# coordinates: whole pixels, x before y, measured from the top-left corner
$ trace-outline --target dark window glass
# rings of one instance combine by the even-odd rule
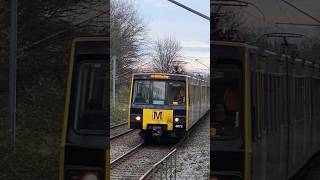
[[[98,63],[81,63],[78,67],[78,77],[77,92],[75,114],[75,126],[76,130],[80,131],[93,130],[105,130],[107,119],[107,101],[110,99],[106,95],[107,88],[106,87],[106,79],[107,73],[106,69],[106,64]]]
[[[211,123],[216,130],[215,138],[222,137],[237,137],[241,136],[241,127],[242,125],[240,113],[241,109],[241,77],[242,77],[240,69],[235,66],[228,65],[228,66],[217,65],[214,69],[213,74],[213,98],[214,102],[213,106],[214,112],[213,123]]]

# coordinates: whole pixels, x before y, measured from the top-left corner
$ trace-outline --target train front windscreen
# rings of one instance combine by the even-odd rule
[[[173,106],[185,105],[186,101],[185,92],[185,82],[180,81],[166,80],[167,81],[161,80],[135,80],[133,90],[134,90],[132,103],[136,105],[175,105]]]

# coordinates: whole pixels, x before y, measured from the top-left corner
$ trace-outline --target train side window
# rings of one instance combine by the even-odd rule
[[[256,86],[257,80],[256,74],[253,69],[251,72],[251,107],[252,105],[251,112],[252,130],[253,130],[252,134],[253,138],[252,137],[253,141],[256,141],[258,138],[258,124],[257,111],[257,107],[256,103],[257,99],[257,90]]]
[[[263,78],[263,74],[261,72],[257,72],[257,114],[256,116],[258,120],[257,119],[258,125],[258,136],[260,139],[262,132],[262,131],[264,128],[264,106],[263,102],[264,97]]]
[[[188,79],[188,95],[189,93],[188,98],[188,104],[189,106],[193,105],[191,104],[192,100],[193,97],[191,96],[193,93],[191,87],[192,79]]]
[[[273,105],[274,107],[273,100],[273,95],[272,78],[271,74],[268,74],[268,102],[267,100],[268,106],[268,112],[267,110],[268,118],[268,132],[271,133],[273,132],[273,126],[274,128],[273,124],[274,118]]]
[[[279,76],[277,76],[276,79],[276,86],[275,84],[276,92],[276,96],[275,98],[277,106],[276,105],[277,118],[276,123],[277,127],[277,131],[281,130],[280,129],[281,119],[281,113],[285,111],[282,111],[282,106],[280,105],[281,101],[281,97],[282,98],[280,95],[281,89],[281,82],[280,82],[281,80]]]
[[[276,103],[275,99],[276,95],[275,79],[274,75],[270,75],[270,109],[271,115],[270,119],[271,123],[271,131],[272,133],[275,132],[276,128]]]
[[[265,87],[264,94],[264,101],[263,99],[264,107],[264,119],[265,127],[267,131],[267,133],[270,133],[270,129],[269,124],[270,126],[269,116],[267,115],[271,115],[269,113],[269,87],[268,74],[264,73],[263,77],[264,79],[264,89]]]
[[[217,130],[216,137],[241,137],[241,129],[242,125],[240,112],[241,112],[240,102],[242,97],[241,96],[241,71],[238,67],[231,65],[217,65],[214,67],[213,78],[213,97],[214,101],[213,105],[214,113],[213,121],[213,125]]]
[[[260,87],[261,92],[260,97],[261,97],[260,101],[261,100],[259,104],[261,104],[261,112],[262,128],[265,133],[267,130],[268,125],[267,122],[267,92],[266,94],[267,90],[266,82],[267,78],[266,80],[266,75],[265,73],[261,73],[261,89]]]

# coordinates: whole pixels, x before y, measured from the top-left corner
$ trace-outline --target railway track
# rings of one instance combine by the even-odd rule
[[[201,119],[179,142],[175,144],[163,145],[150,145],[142,143],[139,144],[122,155],[111,161],[110,167],[111,169],[111,179],[139,179],[142,177],[147,177],[151,170],[157,164],[166,156],[176,150],[176,148],[182,145],[187,138],[196,128],[201,121]]]
[[[123,122],[125,123],[116,124],[118,125],[111,126],[110,131],[111,129],[110,134],[110,140],[114,140],[115,139],[123,136],[128,134],[132,132],[138,132],[138,130],[132,129],[128,129],[127,126],[127,122]]]
[[[114,139],[118,137],[122,137],[121,136],[131,132],[133,131],[132,129],[128,129],[127,126],[127,122],[123,122],[125,123],[121,123],[110,127],[110,140]]]
[[[151,145],[147,145],[142,143],[130,150],[122,156],[111,162],[111,179],[138,179],[146,173],[152,166],[169,153],[170,153],[172,146],[165,146]]]
[[[110,155],[111,161],[112,161],[123,155],[128,151],[134,147],[142,142],[141,137],[140,139],[139,132],[141,130],[135,130],[129,129],[128,131],[127,124],[128,123],[121,123],[110,128],[110,146],[111,144]]]

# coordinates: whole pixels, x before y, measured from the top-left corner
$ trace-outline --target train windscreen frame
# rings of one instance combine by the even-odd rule
[[[170,80],[155,80],[147,79],[145,80],[137,79],[133,82],[134,86],[133,87],[132,104],[137,105],[163,105],[180,106],[184,106],[186,103],[186,84],[184,81]]]

